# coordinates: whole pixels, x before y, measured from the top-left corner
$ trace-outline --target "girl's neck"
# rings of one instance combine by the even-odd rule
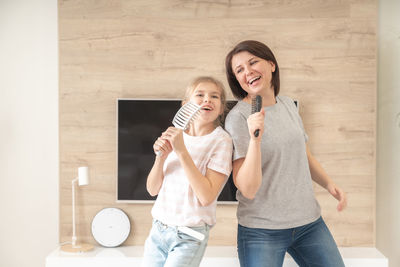
[[[186,130],[186,132],[188,135],[195,136],[203,136],[209,134],[215,130],[216,126],[214,122],[212,123],[203,124],[194,122],[194,123],[191,124],[188,130]]]

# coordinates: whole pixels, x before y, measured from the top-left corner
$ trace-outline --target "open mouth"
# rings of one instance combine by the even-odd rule
[[[202,110],[211,111],[212,111],[212,108],[207,106],[205,106],[201,108]]]
[[[262,77],[260,76],[253,78],[251,80],[250,79],[248,83],[251,85],[256,81],[257,81]]]

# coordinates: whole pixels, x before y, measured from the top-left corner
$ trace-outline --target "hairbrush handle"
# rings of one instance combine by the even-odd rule
[[[251,114],[253,114],[260,111],[262,107],[262,97],[259,95],[254,96],[256,97],[252,97],[252,109]],[[256,137],[260,136],[259,135],[260,130],[258,128],[256,131],[255,129],[254,136]]]

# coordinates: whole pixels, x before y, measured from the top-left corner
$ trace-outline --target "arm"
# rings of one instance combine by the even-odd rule
[[[239,189],[243,196],[249,199],[253,199],[261,185],[262,180],[261,163],[261,155],[260,142],[250,140],[249,147],[245,158],[236,159],[233,163],[233,179],[235,186]]]
[[[207,206],[211,204],[217,197],[224,182],[226,178],[226,175],[207,168],[206,174],[202,175],[195,165],[192,159],[187,151],[182,151],[178,156],[186,175],[193,190],[196,196],[200,202],[203,206]]]
[[[346,195],[341,188],[336,185],[328,175],[325,171],[320,164],[311,153],[307,145],[306,149],[308,161],[311,175],[313,181],[314,181],[322,187],[326,189],[329,193],[339,201],[337,208],[338,211],[342,211],[347,205],[347,200]]]
[[[153,146],[154,152],[161,152],[156,157],[152,168],[147,178],[146,187],[147,190],[151,196],[158,195],[160,189],[162,185],[164,177],[163,166],[167,157],[172,150],[171,144],[162,136],[156,140]]]
[[[249,199],[253,199],[261,185],[262,181],[261,158],[261,139],[263,134],[264,128],[264,122],[265,112],[262,108],[262,111],[250,115],[247,121],[250,135],[250,140],[247,152],[245,158],[236,159],[233,163],[233,179],[235,186],[239,189],[243,196]],[[253,136],[256,129],[260,129],[260,133],[258,137]]]
[[[151,196],[155,196],[158,195],[160,189],[163,182],[164,176],[163,171],[163,167],[165,160],[160,158],[162,157],[158,156],[157,156],[154,163],[152,168],[147,178],[147,182],[146,185],[147,190]]]
[[[174,150],[177,155],[186,175],[189,182],[196,196],[200,200],[201,205],[206,206],[211,204],[217,197],[224,182],[226,178],[226,175],[210,169],[207,169],[205,176],[198,170],[184,144],[182,130],[172,127],[171,127],[165,132],[165,137],[171,144]]]

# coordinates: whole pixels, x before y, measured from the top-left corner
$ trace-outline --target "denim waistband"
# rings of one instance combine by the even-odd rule
[[[180,226],[170,225],[166,224],[156,219],[153,219],[153,224],[157,224],[158,225],[165,228],[171,228],[176,229]],[[201,226],[185,226],[197,230],[203,229],[207,231],[212,227],[207,224],[205,224]]]

